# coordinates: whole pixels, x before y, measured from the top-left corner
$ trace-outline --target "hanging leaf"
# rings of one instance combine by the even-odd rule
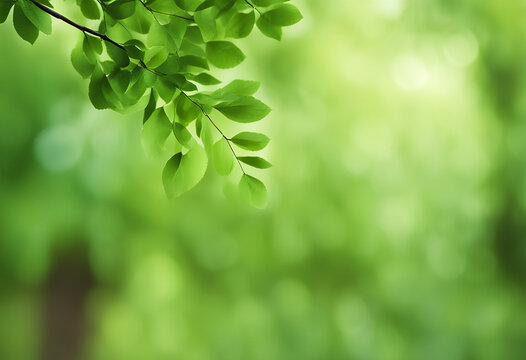
[[[208,57],[210,62],[215,66],[219,68],[225,69],[232,68],[240,64],[245,58],[245,56],[241,50],[237,46],[230,42],[226,41],[211,41],[206,44],[206,53]]]
[[[209,41],[213,39],[216,33],[216,19],[218,11],[217,7],[210,7],[203,10],[197,11],[194,13],[194,17],[195,21],[199,27],[204,41]]]
[[[162,177],[163,184],[166,194],[169,198],[173,198],[175,194],[175,189],[173,184],[175,175],[179,169],[182,157],[182,153],[180,152],[172,156],[168,161],[165,166],[163,170]]]
[[[15,1],[9,0],[4,0],[0,2],[0,24],[4,23],[6,20],[8,16],[11,9],[15,3]]]
[[[245,96],[230,102],[223,102],[214,106],[218,110],[231,120],[242,123],[248,123],[260,120],[269,114],[271,110],[269,107],[260,101],[250,96]]]
[[[98,6],[96,2],[96,0],[81,0],[80,3],[80,8],[82,13],[86,18],[96,20],[100,18],[100,11]]]
[[[283,4],[279,6],[262,14],[262,17],[266,19],[271,23],[280,26],[290,26],[300,21],[303,17],[299,11],[296,7],[290,4]]]
[[[30,20],[37,29],[48,35],[51,34],[52,28],[52,24],[50,15],[44,12],[40,9],[34,4],[30,1],[26,0],[20,0],[16,3],[20,6],[26,17]]]
[[[260,133],[250,132],[241,132],[230,139],[233,143],[242,148],[246,150],[252,151],[256,151],[265,148],[268,143],[270,139],[265,135]]]
[[[117,0],[110,3],[109,5],[105,6],[105,10],[115,19],[120,20],[130,17],[134,14],[136,5],[136,0]]]
[[[197,145],[196,141],[195,140],[188,130],[182,125],[180,123],[174,122],[173,125],[173,132],[178,142],[183,146],[187,148],[191,148]]]
[[[13,24],[16,31],[20,37],[31,44],[35,42],[39,35],[39,31],[35,25],[27,18],[20,6],[18,2],[14,9],[13,20]]]
[[[98,60],[98,55],[102,54],[102,44],[100,39],[99,38],[87,35],[84,35],[82,47],[87,59],[93,64],[95,64]]]
[[[82,48],[81,42],[73,50],[71,54],[71,60],[72,64],[75,69],[83,78],[87,78],[91,75],[93,71],[95,66],[87,60],[86,56]]]
[[[163,172],[163,183],[167,196],[171,198],[179,196],[197,185],[205,174],[207,166],[207,158],[206,153],[203,148],[199,146],[196,146],[192,148],[184,155],[177,154],[169,160]]]
[[[259,208],[263,208],[266,206],[267,198],[267,191],[265,185],[258,179],[247,174],[243,174],[239,183],[239,188],[241,197],[249,204],[255,207]]]
[[[282,30],[281,26],[275,24],[269,21],[266,17],[262,16],[260,16],[256,23],[256,25],[261,32],[262,33],[268,37],[272,38],[276,40],[280,41],[282,37]]]
[[[122,49],[111,43],[107,42],[105,43],[107,51],[107,52],[110,57],[118,66],[122,68],[127,67],[130,63],[129,57],[128,56],[126,50]]]
[[[163,47],[158,46],[146,50],[144,58],[144,62],[150,69],[154,69],[161,65],[167,58],[169,54],[167,49]]]
[[[227,142],[225,138],[221,138],[220,140],[216,142],[213,146],[213,155],[215,168],[219,175],[225,176],[231,174],[234,164],[234,160],[233,155]]]
[[[157,155],[161,153],[163,146],[171,131],[171,124],[163,108],[157,108],[150,118],[144,123],[142,134],[143,144],[147,153],[151,155]]]
[[[269,168],[273,165],[261,157],[253,156],[244,156],[242,157],[238,157],[238,159],[244,163],[253,167],[261,169],[265,169]]]
[[[226,35],[233,38],[244,38],[248,36],[251,32],[255,24],[255,15],[253,10],[248,13],[238,13],[232,16],[227,26],[227,30]]]

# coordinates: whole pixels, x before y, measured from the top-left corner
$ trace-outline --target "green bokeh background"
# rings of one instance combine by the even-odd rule
[[[244,78],[261,80],[260,97],[274,109],[269,117],[252,127],[268,134],[272,140],[264,154],[275,166],[258,174],[269,188],[269,206],[263,211],[250,208],[235,198],[224,198],[222,179],[211,170],[195,189],[171,202],[164,195],[160,176],[162,163],[145,155],[140,142],[141,115],[93,110],[87,96],[87,85],[70,65],[69,56],[79,33],[56,20],[52,36],[42,36],[33,47],[16,36],[9,19],[0,29],[0,360],[49,359],[50,334],[63,323],[76,322],[83,330],[82,360],[176,359],[193,360],[486,359],[526,359],[526,3],[515,0],[332,0],[295,0],[305,19],[287,30],[280,44],[254,31],[250,38],[239,42],[248,58],[237,70],[218,73],[222,79]],[[57,273],[71,274],[73,287],[56,291]],[[68,312],[69,301],[81,303],[80,313]],[[56,8],[68,8],[59,0]]]

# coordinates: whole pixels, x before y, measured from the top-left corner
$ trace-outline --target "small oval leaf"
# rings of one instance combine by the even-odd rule
[[[248,203],[253,206],[259,208],[263,208],[266,206],[267,198],[267,191],[265,185],[259,180],[247,174],[243,174],[239,183],[239,188],[241,197]]]
[[[270,139],[265,135],[260,133],[250,132],[242,132],[231,138],[232,142],[241,148],[251,151],[256,151],[265,148],[268,143]]]

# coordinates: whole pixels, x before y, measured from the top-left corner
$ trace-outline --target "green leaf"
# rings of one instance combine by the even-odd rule
[[[102,81],[102,93],[107,102],[109,108],[116,110],[121,110],[122,106],[119,95],[115,92],[110,83],[107,77],[104,77]]]
[[[269,168],[273,165],[261,157],[253,156],[244,156],[242,157],[237,157],[238,159],[244,163],[253,167],[261,169],[265,169]]]
[[[149,100],[147,105],[144,111],[143,119],[143,123],[145,123],[150,117],[155,110],[156,108],[157,98],[154,90],[152,89],[150,93]]]
[[[194,13],[194,17],[195,21],[199,27],[200,30],[203,37],[204,41],[209,41],[213,39],[216,34],[216,17],[219,10],[215,7],[210,7],[203,10],[197,11]]]
[[[101,64],[102,68],[104,73],[109,75],[110,74],[118,70],[119,68],[115,62],[108,60],[106,61],[102,61]]]
[[[188,24],[184,22],[185,20],[177,18],[173,18],[168,24],[164,25],[159,24],[156,22],[153,23],[148,34],[147,41],[148,45],[152,47],[155,46],[159,46],[167,48],[171,52],[176,52],[181,45]]]
[[[170,35],[166,28],[162,25],[157,23],[158,22],[153,22],[150,28],[147,39],[147,44],[151,47],[157,46],[164,47],[172,48],[176,47],[174,40]]]
[[[100,11],[96,1],[94,0],[81,0],[80,3],[80,8],[82,13],[85,17],[89,19],[98,20],[100,17]]]
[[[51,16],[40,9],[34,4],[28,0],[20,0],[16,3],[20,5],[20,7],[28,19],[32,22],[35,27],[41,31],[46,34],[51,34],[52,28]]]
[[[159,71],[166,74],[175,74],[179,72],[180,72],[180,59],[178,55],[169,55],[165,62],[159,67],[156,69]]]
[[[13,20],[14,28],[21,38],[27,41],[32,44],[35,42],[39,35],[39,31],[33,24],[25,15],[20,6],[18,2],[14,9]]]
[[[173,132],[178,142],[183,146],[187,148],[191,148],[197,145],[197,143],[193,137],[188,130],[184,126],[177,122],[173,122]]]
[[[105,7],[107,13],[113,17],[114,19],[121,20],[125,19],[133,15],[135,11],[136,1],[134,0],[116,0]]]
[[[132,59],[142,60],[144,57],[144,52],[136,43],[131,40],[130,40],[123,44],[129,57],[134,58]],[[138,41],[136,42],[138,43],[143,44]]]
[[[260,150],[266,147],[266,146],[270,140],[266,135],[260,133],[250,132],[241,132],[230,139],[232,142],[241,148],[251,151],[255,151]]]
[[[203,0],[175,0],[175,2],[179,8],[189,11],[195,11],[198,6],[205,1]]]
[[[199,128],[199,136],[201,139],[204,146],[207,151],[212,151],[214,143],[214,131],[216,131],[212,126],[209,120],[201,113],[196,120],[196,129],[199,123],[200,130]]]
[[[240,64],[245,58],[245,56],[241,50],[235,45],[231,42],[225,41],[211,41],[206,44],[206,53],[208,57],[210,62],[215,66],[223,69],[232,68]]]
[[[219,175],[226,176],[230,174],[233,168],[234,164],[234,158],[228,143],[226,139],[222,137],[221,139],[214,144],[212,149],[213,153],[214,164],[217,172]]]
[[[265,185],[259,180],[247,174],[243,174],[239,183],[239,188],[241,197],[248,203],[253,206],[259,208],[263,208],[266,206],[267,198],[267,191]]]
[[[151,155],[156,155],[161,153],[165,142],[171,131],[171,124],[163,108],[157,108],[150,118],[143,124],[142,139],[146,152]]]
[[[179,122],[185,126],[192,122],[201,112],[198,106],[193,103],[183,95],[180,95],[177,100],[176,111],[178,118]]]
[[[83,41],[83,49],[85,54],[87,58],[92,64],[96,63],[98,59],[98,54],[99,56],[102,52],[102,44],[100,39],[96,37],[85,35]]]
[[[303,17],[302,15],[296,7],[290,4],[283,4],[279,6],[262,14],[262,17],[269,21],[271,23],[280,26],[290,26],[295,24],[300,21]]]
[[[4,23],[6,20],[9,14],[10,10],[13,6],[15,3],[15,1],[9,0],[3,0],[1,1],[0,2],[0,24]]]
[[[106,46],[107,52],[110,58],[115,61],[115,62],[119,67],[123,68],[129,65],[130,61],[126,51],[123,49],[111,43],[107,42],[106,41]]]
[[[242,123],[248,123],[260,120],[269,114],[271,110],[268,106],[251,96],[245,96],[230,102],[223,102],[214,106],[218,110],[231,120]]]
[[[131,86],[127,89],[126,95],[133,101],[138,101],[143,95],[147,88],[151,86],[156,82],[157,76],[146,70],[139,67],[137,67],[132,71]]]
[[[172,82],[171,82],[167,79],[163,77],[158,77],[158,78],[154,86],[163,100],[167,103],[169,103],[173,98],[177,89],[176,88]]]
[[[187,153],[183,155],[180,153],[177,154],[169,160],[163,172],[163,182],[166,193],[169,198],[176,197],[196,186],[205,174],[208,161],[205,150],[200,146],[193,146]]]
[[[89,97],[93,105],[97,109],[106,109],[110,107],[110,105],[104,95],[103,90],[107,81],[105,75],[102,71],[99,66],[96,66],[94,71],[91,77],[89,85]]]
[[[127,25],[126,25],[129,29],[141,34],[148,34],[150,28],[152,24],[151,20],[152,16],[150,12],[143,6],[137,6],[135,12],[133,16],[126,19]]]
[[[207,73],[201,73],[195,76],[194,76],[192,80],[204,85],[215,85],[221,83],[221,81],[211,75]]]
[[[145,54],[144,59],[145,64],[150,68],[153,69],[159,66],[167,59],[168,55],[168,50],[164,47],[157,46],[146,50]]]
[[[228,37],[239,38],[243,38],[248,36],[251,32],[254,26],[255,22],[255,16],[254,11],[247,13],[238,13],[232,16],[227,26],[227,30],[226,35]]]
[[[175,43],[176,48],[170,50],[174,51],[180,47],[190,21],[176,17],[172,17],[169,23],[165,25],[165,27]]]
[[[162,174],[162,178],[163,184],[167,197],[172,198],[174,197],[175,191],[173,181],[176,174],[179,168],[181,161],[182,157],[182,153],[180,152],[174,155],[169,159],[164,168]]]
[[[196,26],[192,25],[187,27],[185,32],[183,41],[186,41],[191,43],[201,45],[199,44],[204,44],[204,41],[200,30],[198,26]]]
[[[179,50],[179,54],[180,56],[189,55],[194,55],[194,56],[206,58],[207,56],[205,51],[201,45],[201,43],[191,40],[190,40],[185,37],[182,42]]]
[[[272,23],[263,16],[260,16],[256,23],[256,25],[262,33],[268,37],[272,38],[276,40],[280,41],[282,37],[282,28],[279,26]]]
[[[195,128],[196,134],[200,139],[201,135],[202,129],[202,124],[203,116],[198,116],[196,119],[195,124]]]
[[[215,91],[211,94],[212,97],[221,101],[231,101],[235,100],[241,96],[246,96],[254,94],[259,88],[260,83],[256,81],[242,80],[234,80],[222,88]]]
[[[257,6],[264,7],[266,7],[275,4],[284,2],[289,0],[252,0],[252,3]]]
[[[95,66],[87,60],[87,59],[82,48],[82,46],[80,42],[73,50],[71,54],[71,60],[72,64],[75,69],[83,78],[87,78],[91,75],[93,71]]]
[[[130,83],[131,77],[131,72],[127,70],[117,70],[117,71],[109,75],[108,78],[111,87],[118,95],[123,96],[125,93]]]
[[[208,70],[209,68],[207,60],[203,58],[196,56],[191,55],[187,55],[179,58],[179,65],[182,71],[188,71],[190,65],[194,67]]]

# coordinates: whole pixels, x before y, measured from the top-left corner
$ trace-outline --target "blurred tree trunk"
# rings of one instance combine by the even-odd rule
[[[85,308],[87,297],[94,284],[93,277],[85,249],[78,248],[60,253],[52,265],[48,280],[45,285],[43,297],[43,343],[42,360],[76,360],[82,358],[84,345],[87,333]]]

